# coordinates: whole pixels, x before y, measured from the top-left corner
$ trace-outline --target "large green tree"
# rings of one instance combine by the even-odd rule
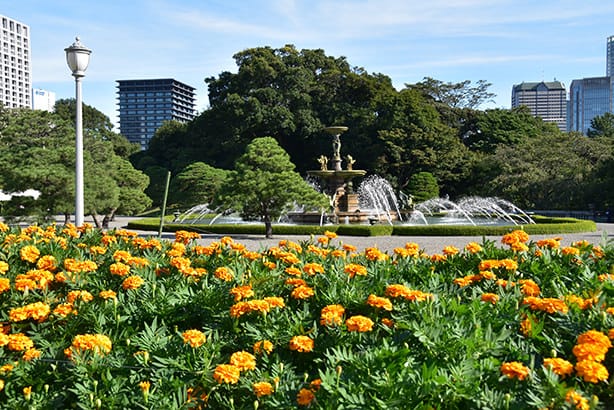
[[[267,238],[272,237],[272,221],[278,218],[285,212],[290,210],[294,203],[318,209],[325,209],[330,202],[326,196],[316,191],[308,184],[302,178],[294,169],[295,168],[288,155],[273,138],[269,137],[256,138],[247,146],[246,151],[235,163],[235,168],[230,174],[228,179],[221,189],[220,201],[226,207],[239,210],[244,218],[263,221],[265,225],[265,233]]]
[[[212,204],[228,176],[228,171],[212,167],[202,162],[196,162],[189,165],[173,178],[170,189],[171,202],[179,205],[183,207],[189,207],[201,204]]]
[[[607,137],[611,138],[614,137],[614,114],[607,112],[605,114],[598,116],[594,117],[591,121],[591,126],[586,134],[590,137]]]

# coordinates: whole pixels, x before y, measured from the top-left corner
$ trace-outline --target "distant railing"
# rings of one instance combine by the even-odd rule
[[[589,210],[531,210],[528,214],[534,214],[546,216],[559,217],[570,217],[578,219],[587,220],[592,220],[596,222],[610,223],[614,223],[614,211],[610,210],[591,211]]]

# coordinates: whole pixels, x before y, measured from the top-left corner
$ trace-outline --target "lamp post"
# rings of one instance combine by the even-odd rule
[[[85,71],[88,67],[91,51],[81,43],[79,37],[76,37],[76,41],[70,46],[65,49],[67,62],[72,74],[75,78],[76,88],[76,163],[75,196],[75,226],[82,226],[84,221],[84,193],[83,162],[83,140],[82,115],[81,78],[85,76]]]

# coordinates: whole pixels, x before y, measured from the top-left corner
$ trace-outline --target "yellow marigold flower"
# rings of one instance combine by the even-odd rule
[[[22,260],[32,263],[35,263],[39,257],[40,256],[40,252],[36,246],[30,245],[28,245],[20,249],[20,256]]]
[[[321,309],[320,324],[322,325],[328,326],[341,325],[345,311],[344,307],[338,304],[334,304],[332,305],[328,305]]]
[[[485,293],[481,295],[481,301],[484,302],[493,304],[493,305],[497,303],[499,299],[499,297],[497,294],[491,293]]]
[[[605,252],[603,250],[600,246],[593,246],[592,251],[592,256],[597,259],[600,259],[604,257],[605,256]]]
[[[112,290],[104,290],[99,292],[99,297],[100,297],[106,300],[109,299],[116,299],[117,297],[116,292]]]
[[[0,261],[0,274],[5,274],[7,272],[9,268],[9,264],[8,263],[4,261]]]
[[[255,354],[261,354],[265,351],[268,355],[272,352],[274,347],[272,343],[268,340],[260,340],[262,341],[257,341],[253,346],[253,350]]]
[[[420,252],[419,244],[411,242],[407,242],[404,246],[408,256],[418,256]]]
[[[232,354],[229,360],[229,364],[236,366],[241,371],[254,370],[256,367],[256,359],[251,353],[244,351],[239,351]]]
[[[573,364],[561,358],[545,358],[543,361],[543,365],[559,376],[564,377],[572,374],[573,370]]]
[[[495,274],[491,271],[487,270],[485,271],[480,271],[479,273],[479,277],[480,275],[482,279],[491,280],[496,280],[497,278]]]
[[[345,323],[349,332],[367,332],[372,330],[374,324],[372,320],[364,316],[359,315],[355,315],[347,319]]]
[[[585,248],[591,245],[587,240],[581,240],[573,243],[572,244],[573,247],[580,248]]]
[[[224,383],[229,384],[236,384],[239,380],[240,376],[240,372],[239,368],[233,365],[229,364],[221,364],[216,367],[213,375],[214,379],[220,384]]]
[[[389,311],[391,311],[393,308],[392,302],[387,298],[383,297],[379,297],[373,294],[370,294],[366,302],[368,305]]]
[[[445,246],[442,251],[444,255],[448,256],[452,256],[457,254],[459,253],[459,249],[453,246],[449,245],[447,246]]]
[[[4,380],[0,379],[0,390],[1,392],[4,388],[5,384]],[[2,224],[1,222],[0,224]]]
[[[528,242],[529,238],[529,236],[525,231],[521,230],[515,230],[503,236],[501,240],[502,243],[509,245],[520,242],[520,243],[524,243]]]
[[[99,255],[103,255],[106,253],[107,249],[106,247],[100,246],[91,246],[90,249],[90,253]]]
[[[454,278],[453,283],[458,285],[461,287],[465,287],[475,282],[479,282],[483,277],[480,275],[467,275],[467,276],[459,278]]]
[[[270,383],[266,382],[257,382],[252,384],[252,388],[255,395],[259,398],[265,396],[270,395],[274,393],[273,387]]]
[[[443,262],[447,260],[447,256],[443,254],[434,254],[430,256],[430,260],[433,262]]]
[[[195,232],[191,232],[183,230],[180,230],[175,232],[175,240],[176,242],[180,242],[186,244],[192,240],[199,239],[201,238],[201,235]]]
[[[563,247],[561,251],[563,255],[579,255],[581,250],[575,247],[569,246],[567,247]]]
[[[7,278],[0,278],[0,294],[10,290],[10,280]]]
[[[22,359],[29,362],[30,361],[40,358],[41,354],[42,353],[38,350],[34,348],[30,348],[23,353]]]
[[[17,333],[8,335],[8,342],[7,346],[9,350],[14,351],[26,351],[34,347],[33,341],[29,337],[22,333]]]
[[[89,272],[96,271],[98,267],[95,262],[91,261],[78,261],[72,258],[68,258],[64,260],[64,268],[69,272],[75,273],[82,272]]]
[[[133,275],[128,277],[122,282],[122,288],[125,290],[135,290],[137,289],[145,283],[144,279],[137,275]]]
[[[297,287],[293,289],[291,293],[291,297],[295,299],[307,299],[313,296],[314,296],[315,292],[314,292],[313,288],[306,286],[297,286]]]
[[[530,369],[519,362],[506,362],[501,365],[500,369],[502,374],[503,374],[509,378],[515,378],[519,380],[524,380],[530,373]]]
[[[319,378],[318,378],[311,381],[309,386],[312,391],[315,392],[319,390],[321,386],[322,382],[323,381]]]
[[[324,267],[321,265],[317,263],[307,263],[302,268],[303,272],[311,276],[312,276],[318,273],[324,273]]]
[[[111,274],[119,276],[127,276],[130,272],[130,266],[121,262],[117,262],[110,265],[109,270]]]
[[[105,335],[99,334],[81,334],[74,337],[70,350],[78,352],[91,351],[97,354],[102,355],[110,352],[112,348],[112,343],[109,337]]]
[[[300,336],[295,336],[290,339],[289,346],[290,350],[301,352],[311,352],[314,347],[314,341],[307,336],[298,335]]]
[[[347,252],[356,252],[357,248],[353,245],[347,244],[343,244],[341,248]]]
[[[335,232],[329,231],[328,230],[324,232],[324,234],[327,238],[332,239],[337,238],[337,234]]]
[[[9,226],[2,222],[0,222],[0,232],[6,232],[10,229]]]
[[[541,248],[545,248],[556,249],[560,247],[560,238],[547,238],[549,239],[544,239],[536,241],[536,246]]]
[[[14,369],[14,365],[13,364],[7,363],[7,364],[0,366],[0,374],[6,374],[10,372]]]
[[[584,310],[593,306],[596,301],[596,298],[585,299],[581,297],[574,295],[567,295],[566,298],[567,303],[576,305],[582,310]]]
[[[327,245],[329,242],[329,238],[325,236],[321,237],[320,237],[316,240],[322,245]]]
[[[258,252],[246,250],[246,249],[241,251],[241,255],[246,259],[254,261],[262,257],[262,254]]]
[[[235,241],[231,238],[233,237],[225,236],[220,239],[220,243],[224,244],[223,245],[227,246],[233,243]]]
[[[30,400],[31,393],[32,387],[30,386],[28,386],[23,388],[23,393],[26,399],[26,400]]]
[[[7,334],[3,333],[0,332],[0,347],[5,346],[8,344],[9,340],[9,338]]]
[[[608,331],[608,335],[609,339],[614,339],[614,328],[613,328]]]
[[[289,285],[294,287],[301,286],[307,286],[307,284],[303,279],[297,278],[289,278],[285,280],[284,284]]]
[[[203,345],[206,341],[206,337],[204,333],[196,329],[189,329],[182,333],[184,344],[189,344],[193,348],[197,348]]]
[[[148,381],[141,381],[139,384],[139,386],[143,394],[147,394],[149,392],[150,388],[150,382]]]
[[[409,294],[410,290],[410,289],[403,285],[399,284],[391,284],[393,285],[388,285],[385,292],[387,296],[394,297],[404,297]]]
[[[227,267],[218,267],[214,272],[214,276],[219,279],[225,281],[232,281],[234,277],[234,275],[231,270]]]
[[[528,316],[521,321],[520,326],[521,333],[526,337],[527,337],[531,334],[532,330],[533,320]]]
[[[308,406],[315,400],[315,396],[313,392],[310,390],[305,388],[301,388],[297,395],[297,401],[298,405],[303,406]]]
[[[510,245],[510,249],[515,252],[525,252],[529,249],[527,245],[521,242],[516,242]]]
[[[573,346],[572,352],[578,361],[594,361],[599,362],[603,361],[608,350],[608,347],[600,344],[588,343],[580,343]]]
[[[571,388],[566,394],[565,401],[575,406],[576,409],[585,410],[590,410],[590,406],[589,401],[580,394],[576,392]]]
[[[344,272],[349,275],[350,278],[352,278],[356,275],[363,276],[367,275],[367,268],[364,266],[357,264],[352,263],[347,265],[344,268]]]
[[[523,298],[522,303],[528,305],[533,310],[545,311],[551,314],[558,312],[565,314],[568,312],[568,307],[564,301],[559,299],[553,298],[543,298],[543,299],[531,296]]]
[[[578,336],[577,343],[578,344],[590,343],[591,344],[600,345],[608,349],[612,347],[612,344],[608,337],[603,333],[595,330],[590,330],[585,332]]]
[[[36,303],[29,304],[22,307],[14,308],[10,310],[9,315],[10,320],[14,322],[18,322],[26,320],[31,319],[41,322],[45,320],[48,316],[50,312],[50,306],[42,302],[34,302]]]
[[[235,302],[254,296],[254,293],[252,289],[251,285],[245,285],[243,286],[235,287],[230,290],[230,294],[233,295],[234,299]]]
[[[529,279],[522,279],[517,283],[521,284],[521,292],[526,296],[537,296],[539,295],[541,291],[538,285],[533,280]]]
[[[594,361],[588,360],[583,360],[576,363],[575,368],[576,372],[578,376],[583,378],[584,381],[592,383],[597,383],[600,381],[607,381],[609,376],[607,368],[600,363]]]

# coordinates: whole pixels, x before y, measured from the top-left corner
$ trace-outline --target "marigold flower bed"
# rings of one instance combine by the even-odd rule
[[[0,408],[166,409],[193,408],[277,409],[300,408],[405,409],[508,408],[512,409],[613,408],[614,334],[614,247],[581,242],[563,248],[558,237],[534,242],[525,232],[515,231],[503,236],[500,242],[468,243],[464,250],[444,245],[440,254],[427,255],[413,242],[389,254],[373,247],[362,250],[338,241],[334,232],[299,244],[282,239],[277,246],[252,252],[228,236],[204,247],[196,233],[177,231],[174,242],[145,238],[125,230],[100,231],[86,225],[13,228],[0,224]]]

